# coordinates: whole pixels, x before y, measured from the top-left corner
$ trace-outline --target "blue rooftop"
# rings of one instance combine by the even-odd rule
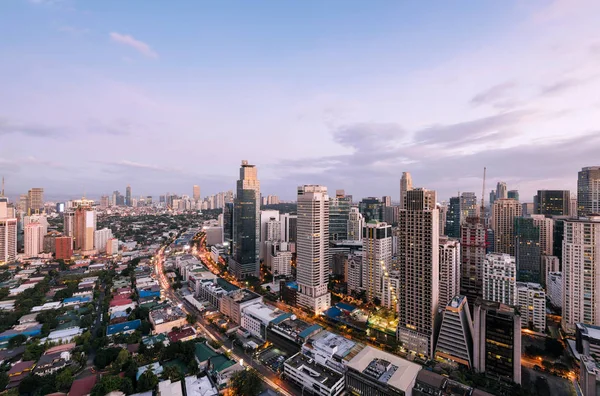
[[[334,319],[337,319],[340,315],[341,317],[342,312],[339,308],[335,307],[331,307],[326,311],[324,312],[327,317]]]
[[[79,296],[75,297],[67,298],[63,300],[63,304],[76,303],[80,303],[78,304],[90,302],[91,301],[91,297],[87,296]]]
[[[323,327],[319,326],[321,325],[316,324],[312,325],[301,332],[300,331],[299,337],[305,339],[311,335],[312,333],[321,328]]]
[[[292,314],[290,313],[284,313],[271,321],[272,325],[276,325],[280,323],[286,319],[292,316]]]
[[[128,331],[133,331],[138,329],[141,325],[141,320],[137,319],[135,320],[107,326],[107,336],[109,336]]]
[[[293,281],[286,283],[286,285],[287,287],[295,290],[298,290],[298,286],[297,282]]]
[[[40,323],[39,325],[33,326],[21,331],[19,331],[12,329],[7,330],[0,334],[0,342],[6,341],[18,335],[23,335],[27,337],[33,337],[41,334],[42,325]]]
[[[340,302],[336,304],[336,307],[344,311],[352,312],[353,311],[357,308],[356,307],[345,303]]]

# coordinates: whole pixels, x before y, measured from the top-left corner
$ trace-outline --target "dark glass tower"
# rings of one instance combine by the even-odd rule
[[[369,197],[367,198],[363,198],[359,203],[359,210],[365,219],[365,223],[374,220],[381,222],[383,221],[383,214],[384,206],[380,199],[375,197]]]
[[[461,217],[460,202],[460,197],[451,197],[449,201],[448,209],[446,217],[446,226],[445,228],[447,236],[453,238],[460,238],[460,221]]]
[[[234,204],[230,202],[224,204],[223,211],[223,226],[224,242],[228,243],[227,250],[226,248],[228,254],[231,254],[233,241],[233,230],[234,216],[233,218],[234,210]]]
[[[578,216],[586,216],[593,214],[600,213],[600,166],[594,166],[592,167],[584,167],[578,174],[577,196]]]
[[[569,211],[570,199],[570,191],[566,190],[538,190],[537,194],[534,198],[534,212],[537,214],[542,214],[548,216],[565,216],[570,215]]]
[[[329,213],[329,234],[330,240],[348,240],[348,222],[352,197],[350,196],[346,196],[343,191],[337,191],[335,197],[330,198]]]
[[[540,235],[539,227],[535,226],[533,218],[516,217],[514,220],[515,234],[515,255],[517,270],[517,281],[541,283],[541,258]]]

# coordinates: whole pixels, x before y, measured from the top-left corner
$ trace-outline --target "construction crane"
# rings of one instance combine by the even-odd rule
[[[482,222],[485,226],[485,209],[484,202],[485,192],[486,172],[486,167],[484,167],[483,177],[482,186],[481,205],[480,212],[480,217]]]

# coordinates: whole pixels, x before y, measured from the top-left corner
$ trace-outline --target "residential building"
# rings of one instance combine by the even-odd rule
[[[349,295],[353,295],[355,296],[366,290],[365,283],[363,277],[363,259],[362,254],[348,254],[347,275],[347,290]]]
[[[407,191],[409,191],[413,189],[412,182],[412,178],[410,173],[408,172],[403,172],[402,175],[400,182],[400,209],[404,209],[406,208],[405,204],[406,196]]]
[[[435,359],[439,361],[452,362],[457,365],[461,365],[469,369],[473,368],[473,327],[467,299],[465,296],[455,295],[445,308],[436,346],[435,355]]]
[[[28,191],[27,200],[27,209],[28,213],[39,213],[43,212],[44,208],[43,188],[33,188]]]
[[[74,220],[73,236],[75,241],[74,248],[75,250],[88,251],[94,250],[94,233],[96,229],[96,213],[91,205],[92,201],[88,203],[83,203],[76,207],[75,211]]]
[[[440,236],[439,241],[439,305],[447,305],[460,291],[460,279],[461,275],[460,266],[460,255],[461,249],[459,240],[451,239],[445,236]]]
[[[198,185],[193,185],[193,199],[196,203],[200,201],[201,199],[201,195],[200,186]]]
[[[94,248],[100,253],[106,253],[108,240],[112,239],[113,235],[111,229],[107,228],[102,228],[104,229],[94,231]]]
[[[392,259],[392,230],[391,226],[385,223],[372,220],[366,224],[363,230],[362,268],[363,272],[362,277],[364,286],[366,290],[367,301],[381,304],[382,296],[382,280],[384,275],[391,269]]]
[[[33,257],[37,257],[43,250],[43,239],[44,235],[43,229],[43,225],[39,223],[28,223],[24,228],[24,248],[25,256],[30,258]]]
[[[349,216],[352,203],[352,197],[345,194],[344,190],[336,190],[336,197],[330,197],[329,210],[329,236],[331,240],[344,240],[348,239],[348,230]]]
[[[500,198],[495,201],[492,210],[492,227],[494,234],[494,252],[501,253],[505,253],[515,257],[515,244],[514,221],[515,217],[521,217],[522,213],[522,208],[520,204],[517,200],[505,198]]]
[[[373,220],[379,221],[383,221],[383,210],[384,206],[380,199],[376,197],[368,197],[362,199],[359,203],[358,207],[360,212],[363,216],[366,222]]]
[[[517,270],[517,277],[519,281],[540,283],[542,277],[541,273],[542,271],[541,266],[542,264],[540,242],[540,227],[536,226],[533,218],[516,217],[514,220],[515,248],[515,255]]]
[[[256,303],[263,302],[263,297],[246,289],[238,289],[227,294],[222,297],[219,302],[219,306],[220,312],[227,316],[236,324],[240,325],[241,323],[242,313],[245,308]]]
[[[541,332],[545,332],[546,326],[546,293],[540,284],[528,282],[529,283],[517,282],[517,305],[519,306],[521,317],[521,325],[525,328],[532,328],[536,331]]]
[[[487,375],[500,377],[521,384],[521,319],[519,314],[513,307],[500,303],[479,299],[476,303],[474,309],[474,368],[476,372],[483,373]]]
[[[563,297],[562,326],[565,331],[573,333],[575,329],[575,323],[581,323],[593,325],[600,325],[600,289],[597,284],[600,277],[600,216],[593,216],[588,218],[570,219],[564,221],[564,232],[562,264],[563,288],[564,292]]]
[[[535,226],[539,228],[539,232],[540,250],[542,256],[552,256],[554,253],[554,219],[545,216],[540,214],[535,214],[530,216],[531,217]]]
[[[595,357],[588,355],[581,355],[579,364],[580,370],[578,386],[582,396],[598,396],[600,393],[600,364]]]
[[[534,203],[523,203],[521,204],[522,208],[522,215],[525,217],[527,217],[533,214],[535,214],[534,207]]]
[[[483,279],[483,266],[486,255],[487,237],[487,230],[480,218],[468,218],[461,226],[460,230],[461,252],[460,256],[461,262],[460,268],[461,272],[460,290],[460,294],[466,296],[472,307],[478,297],[482,297]]]
[[[306,185],[298,187],[297,210],[298,214],[297,265],[297,280],[299,288],[298,299],[298,304],[317,314],[327,310],[331,304],[331,296],[327,289],[329,274],[329,199],[326,186]]]
[[[423,189],[414,189],[406,193],[406,209],[400,211],[397,254],[398,267],[400,274],[398,338],[407,349],[429,357],[433,356],[435,322],[438,309],[439,289],[439,215],[436,205],[436,192]]]
[[[546,216],[553,216],[557,215],[562,216],[566,216],[570,215],[570,190],[538,190],[536,195],[534,197],[534,213]]]
[[[238,279],[243,279],[250,276],[259,277],[260,275],[259,261],[260,239],[260,183],[257,177],[257,172],[256,167],[243,160],[240,170],[240,178],[237,182],[237,193],[234,203],[234,219],[233,226],[234,230],[233,241],[233,256],[230,262],[234,276]]]
[[[450,197],[446,217],[445,231],[447,236],[453,238],[460,238],[461,223],[460,197]]]
[[[285,242],[292,243],[296,243],[297,219],[297,215],[293,215],[289,213],[280,214],[281,230],[282,234],[280,239]]]
[[[573,218],[577,218],[578,216],[578,201],[577,197],[572,195],[570,199],[569,210],[569,217]]]
[[[446,230],[445,230],[447,219],[448,206],[446,202],[442,202],[442,203],[437,205],[439,212],[440,235],[446,235]]]
[[[550,302],[552,305],[558,308],[562,308],[563,304],[562,301],[563,295],[563,291],[562,272],[550,272],[548,275],[546,285],[547,294]]]
[[[183,396],[182,383],[181,381],[172,382],[168,379],[158,383],[158,387],[157,396]]]
[[[187,323],[186,315],[178,306],[169,306],[165,308],[155,309],[149,312],[149,321],[153,327],[153,334],[167,333],[171,331],[176,327],[181,327]]]
[[[185,390],[187,396],[218,396],[219,393],[217,388],[213,386],[208,376],[199,377],[195,376],[186,376],[185,379]]]
[[[474,192],[463,192],[460,196],[460,222],[461,224],[466,221],[467,218],[474,217],[479,217],[479,204],[476,196]],[[457,239],[460,236],[456,236]]]
[[[584,167],[578,174],[577,193],[578,217],[589,216],[595,214],[600,214],[600,166],[594,166],[590,167]]]
[[[499,182],[497,183],[496,194],[496,200],[501,199],[508,199],[508,195],[507,186],[505,182]]]
[[[484,262],[483,277],[483,297],[485,300],[503,303],[509,305],[516,305],[517,298],[516,279],[516,266],[515,259],[507,254],[495,253],[491,253],[486,255]]]
[[[292,275],[292,253],[289,249],[288,242],[278,242],[270,245],[268,262],[268,266],[271,270],[272,275],[275,277],[287,277]]]
[[[118,254],[119,250],[119,243],[118,239],[114,238],[111,238],[107,240],[106,247],[106,254],[109,255],[114,255]]]
[[[351,240],[360,241],[362,240],[362,232],[364,225],[364,219],[362,215],[357,207],[351,207],[348,217],[347,235],[347,239]]]

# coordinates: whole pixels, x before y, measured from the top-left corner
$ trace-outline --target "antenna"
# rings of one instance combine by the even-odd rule
[[[485,218],[485,209],[484,202],[485,192],[486,172],[486,167],[484,167],[483,177],[482,186],[481,206],[481,211],[480,216],[483,222]]]
[[[2,178],[2,185],[0,195],[0,197],[4,197],[4,175]]]

